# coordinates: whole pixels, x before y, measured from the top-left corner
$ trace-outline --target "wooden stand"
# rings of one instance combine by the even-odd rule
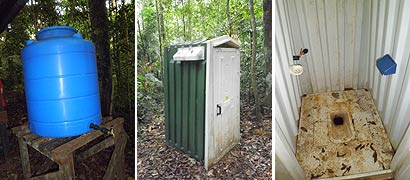
[[[3,143],[1,144],[3,151],[4,157],[7,161],[9,154],[9,138],[7,128],[8,119],[7,115],[7,111],[0,111],[0,141]]]
[[[38,180],[43,179],[47,179],[71,180],[75,179],[74,162],[74,151],[103,135],[100,131],[95,130],[77,137],[71,138],[44,138],[31,133],[27,125],[12,128],[14,134],[18,137],[23,172],[25,179]],[[76,159],[79,160],[85,159],[115,144],[115,148],[110,160],[104,176],[104,180],[119,179],[125,179],[124,168],[124,159],[125,161],[124,151],[127,139],[126,134],[123,128],[123,118],[112,119],[112,117],[103,118],[102,127],[112,127],[114,131],[114,136],[107,136],[107,138],[78,155]],[[34,177],[32,177],[28,151],[28,146],[30,146],[59,165],[59,169],[58,171]]]

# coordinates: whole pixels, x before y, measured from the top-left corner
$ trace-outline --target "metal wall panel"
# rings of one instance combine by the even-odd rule
[[[362,60],[367,53],[368,43],[367,35],[370,29],[362,22],[369,18],[370,12],[369,5],[370,1],[362,0],[291,0],[287,1],[281,1],[283,8],[287,8],[289,12],[289,21],[293,44],[291,51],[292,54],[297,54],[300,48],[309,48],[309,53],[304,57],[300,61],[307,71],[301,75],[301,81],[302,93],[313,93],[333,91],[337,91],[351,88],[356,89],[366,87],[367,82],[366,75],[367,72],[362,70],[367,68],[366,60]]]
[[[382,76],[374,65],[368,67],[370,73],[369,78],[372,82],[369,86],[378,109],[382,117],[386,130],[389,135],[392,145],[397,150],[392,162],[392,166],[395,171],[396,179],[404,179],[408,178],[408,170],[410,166],[410,154],[408,150],[410,147],[409,115],[410,117],[410,73],[409,62],[410,52],[408,48],[410,45],[410,13],[408,10],[410,7],[410,1],[402,0],[394,0],[392,1],[380,1],[372,2],[372,12],[377,11],[378,17],[382,17],[386,18],[376,18],[370,23],[379,24],[378,33],[369,37],[377,42],[375,46],[376,52],[373,51],[375,59],[369,59],[373,61],[386,53],[390,54],[397,64],[396,74],[388,76]]]
[[[177,46],[173,46],[165,48],[164,59],[164,82],[165,104],[165,117],[166,139],[168,144],[176,147],[191,155],[193,157],[199,160],[203,160],[204,156],[205,114],[205,79],[206,61],[175,61],[171,58],[177,51]]]
[[[301,90],[300,79],[298,76],[291,76],[289,72],[289,66],[292,62],[292,48],[293,40],[290,29],[291,25],[288,20],[289,14],[288,8],[284,1],[276,1],[275,22],[276,27],[275,30],[275,47],[274,51],[275,77],[275,99],[274,103],[275,111],[275,157],[279,157],[278,162],[281,162],[284,166],[280,169],[276,169],[277,173],[290,175],[294,179],[303,179],[304,175],[302,170],[297,161],[295,156],[296,150],[296,144],[297,130],[302,89]],[[311,86],[307,84],[306,87],[310,88]]]

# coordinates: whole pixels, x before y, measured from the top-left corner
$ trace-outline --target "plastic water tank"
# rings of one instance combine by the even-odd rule
[[[28,40],[22,52],[25,90],[27,105],[29,125],[31,132],[44,137],[67,137],[80,135],[92,131],[89,127],[90,123],[100,125],[101,117],[100,103],[98,85],[98,79],[96,63],[95,48],[92,42],[82,39],[82,35],[78,33],[76,29],[68,26],[53,26],[42,29],[36,33],[36,40]]]

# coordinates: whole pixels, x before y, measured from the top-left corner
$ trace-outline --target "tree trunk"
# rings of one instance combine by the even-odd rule
[[[230,20],[229,6],[229,2],[231,1],[227,0],[226,3],[226,13],[227,23],[228,33],[230,37],[232,34],[232,28]]]
[[[188,40],[187,39],[186,28],[185,19],[185,15],[184,10],[181,11],[183,11],[182,15],[183,29],[183,33],[184,41]],[[181,6],[183,10],[184,8],[184,0],[181,0],[182,6]]]
[[[250,71],[252,82],[251,80],[251,85],[253,92],[255,103],[255,111],[257,120],[260,121],[261,119],[261,109],[259,103],[260,100],[258,92],[256,74],[255,75],[256,65],[255,67],[256,61],[256,25],[254,11],[254,7],[253,0],[250,0],[249,2],[250,12],[250,16],[252,32],[252,49],[251,68],[251,73]]]
[[[263,8],[264,16],[263,14],[264,34],[264,40],[265,62],[265,69],[266,75],[265,80],[267,84],[266,90],[265,92],[264,107],[271,109],[272,107],[272,23],[272,1],[270,0],[264,0],[263,3]]]
[[[159,6],[160,10],[160,21],[161,33],[163,44],[166,44],[165,39],[165,30],[164,19],[164,15],[163,17],[164,11],[163,5],[162,3],[158,4],[161,6]]]
[[[97,63],[98,73],[100,85],[100,91],[101,107],[102,115],[105,116],[109,114],[111,101],[112,81],[111,72],[110,51],[108,29],[108,20],[106,12],[106,1],[96,0],[89,0],[88,3],[90,10],[91,34],[91,38],[94,43],[96,50]]]
[[[160,14],[158,4],[158,0],[155,0],[156,15],[157,25],[158,34],[159,46],[160,51],[159,54],[160,68],[161,70],[163,66],[162,59],[163,59],[162,54],[163,53],[162,46],[161,26],[160,19]],[[157,77],[161,77],[162,76],[160,72],[157,76]]]

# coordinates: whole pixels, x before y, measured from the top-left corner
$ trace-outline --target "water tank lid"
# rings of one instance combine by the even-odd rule
[[[71,36],[77,32],[78,31],[74,28],[69,26],[51,26],[42,29],[36,33],[36,39],[38,40],[49,39],[47,38],[62,37]]]

